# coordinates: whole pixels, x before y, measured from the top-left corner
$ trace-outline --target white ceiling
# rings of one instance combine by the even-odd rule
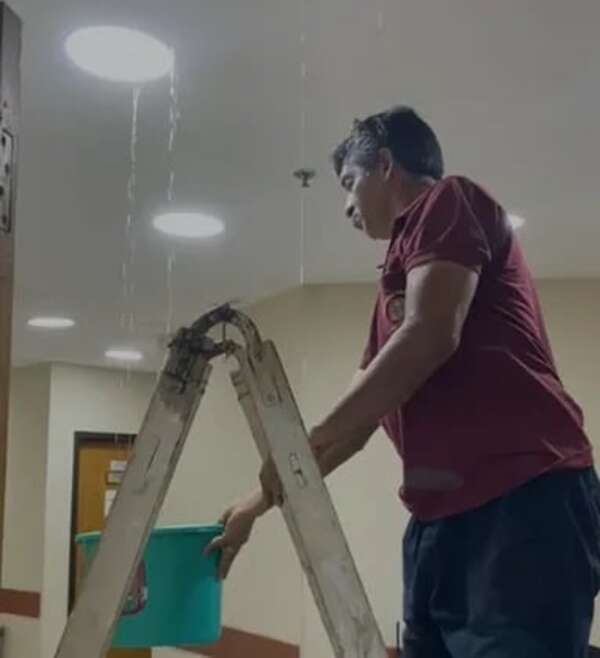
[[[374,280],[381,250],[348,227],[342,217],[342,196],[328,167],[328,152],[344,134],[353,118],[400,102],[414,105],[438,130],[450,172],[467,174],[486,184],[510,209],[528,218],[521,235],[537,276],[600,276],[598,204],[600,135],[597,125],[600,106],[599,0],[454,0],[445,4],[435,0],[305,0],[306,138],[301,140],[303,0],[11,0],[25,24],[22,68],[23,126],[18,214],[14,350],[15,363],[56,360],[103,365],[107,346],[138,346],[147,353],[146,367],[157,367],[157,339],[168,323],[167,249],[170,242],[151,228],[151,217],[165,206],[170,163],[167,150],[169,98],[167,79],[144,87],[140,104],[138,158],[138,204],[135,219],[134,295],[125,310],[135,310],[135,331],[121,327],[122,289],[131,99],[129,87],[90,78],[68,62],[62,46],[66,35],[77,27],[98,24],[125,25],[150,32],[175,48],[178,64],[181,123],[174,154],[176,207],[204,209],[223,217],[228,228],[223,236],[199,243],[175,243],[172,325],[190,321],[208,305],[232,298],[253,300],[300,283],[300,187],[290,173],[301,164],[302,150],[319,177],[307,192],[304,261],[307,283]],[[37,332],[24,326],[30,314],[72,315],[78,324],[71,332]]]

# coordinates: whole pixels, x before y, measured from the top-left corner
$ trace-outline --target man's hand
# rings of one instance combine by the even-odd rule
[[[271,456],[269,456],[262,466],[259,477],[264,497],[268,501],[273,505],[281,506],[283,503],[283,488],[274,463]]]
[[[284,494],[282,485],[273,460],[270,455],[262,466],[259,477],[264,497],[273,505],[281,506],[284,501]],[[309,434],[309,442],[318,463],[319,457],[322,453],[324,447],[318,431],[314,429]]]
[[[308,437],[309,443],[322,475],[326,476],[362,449],[375,430],[375,425],[355,436],[345,436],[337,435],[332,429],[325,425],[320,425],[313,428]],[[284,495],[283,488],[274,463],[270,456],[263,464],[260,474],[260,481],[265,499],[274,505],[281,506],[284,501]]]
[[[205,555],[221,549],[221,557],[219,561],[218,574],[220,578],[226,578],[235,559],[243,546],[249,540],[254,523],[259,516],[268,510],[269,506],[264,500],[261,491],[255,493],[247,499],[228,508],[218,521],[225,526],[222,534],[211,541],[204,551]]]

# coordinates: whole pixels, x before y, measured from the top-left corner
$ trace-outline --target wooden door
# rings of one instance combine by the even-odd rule
[[[127,461],[131,454],[131,438],[117,436],[116,440],[88,437],[77,442],[75,461],[75,490],[73,535],[83,532],[102,530],[111,505],[119,485]],[[151,649],[111,649],[106,658],[151,658]],[[74,569],[74,591],[76,596],[77,587],[82,573],[83,564],[81,552],[76,549]]]

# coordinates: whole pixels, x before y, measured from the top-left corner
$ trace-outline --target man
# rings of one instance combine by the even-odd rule
[[[581,411],[564,389],[557,374],[532,277],[504,209],[479,186],[464,177],[443,177],[443,155],[433,130],[411,108],[399,107],[357,122],[348,138],[334,151],[334,168],[347,195],[346,216],[369,238],[389,241],[368,343],[359,373],[349,391],[310,434],[311,445],[325,475],[358,452],[381,422],[404,461],[404,480],[400,495],[412,515],[404,540],[404,652],[410,658],[581,658],[585,657],[600,573],[600,488],[594,472],[591,447],[584,433]],[[281,486],[271,461],[261,471],[262,488],[224,513],[225,532],[210,548],[222,548],[221,574],[225,576],[257,517],[282,500]]]

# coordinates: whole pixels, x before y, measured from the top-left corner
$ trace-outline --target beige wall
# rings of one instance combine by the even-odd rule
[[[50,383],[50,369],[48,365],[14,369],[11,373],[7,466],[6,498],[5,507],[2,582],[3,588],[37,592],[41,591],[42,581],[46,447]],[[39,658],[40,622],[36,619],[23,619],[8,615],[3,615],[0,622],[6,629],[6,655],[22,658]]]
[[[572,281],[543,281],[538,284],[550,336],[561,376],[565,385],[583,408],[589,435],[596,448],[596,456],[600,460],[600,406],[598,402],[600,390],[600,280],[576,280]]]
[[[597,463],[600,463],[600,407],[598,403],[600,388],[600,280],[574,280],[572,281],[542,281],[539,285],[543,308],[560,373],[565,385],[584,410],[587,432],[594,446]],[[592,639],[595,646],[600,646],[600,616],[597,612],[592,631]]]
[[[11,615],[0,615],[0,625],[5,627],[4,654],[4,658],[39,658],[40,654],[40,620],[18,617]]]
[[[76,430],[137,432],[154,383],[154,376],[133,376],[126,382],[123,375],[111,371],[54,365],[51,375],[47,467],[41,658],[51,658],[65,619],[73,436]],[[313,286],[295,290],[255,306],[250,312],[265,336],[275,340],[308,427],[320,418],[344,389],[353,372],[365,339],[374,291],[373,285]],[[378,434],[363,454],[329,479],[333,497],[388,644],[394,642],[394,625],[401,615],[401,582],[400,543],[407,516],[395,496],[402,469],[385,436]],[[226,504],[255,485],[259,460],[227,376],[228,364],[218,363],[193,427],[170,492],[161,513],[160,524],[213,522]],[[242,554],[225,586],[224,621],[227,625],[302,644],[302,654],[314,658],[332,655],[278,512],[274,512],[258,523],[253,540]],[[600,332],[600,282],[543,282],[540,287],[558,363],[565,382],[586,410],[590,437],[600,446],[600,411],[596,406],[596,381],[600,366],[600,354],[596,342]],[[182,658],[182,652],[161,649],[154,652],[155,658]],[[8,654],[8,658],[23,658],[20,654]],[[594,633],[600,643],[600,627]]]
[[[39,591],[42,582],[43,528],[44,513],[46,446],[50,383],[50,369],[47,365],[14,369],[11,374],[7,467],[6,501],[3,555],[3,587],[33,591]]]
[[[51,388],[48,430],[48,455],[46,475],[46,505],[41,630],[41,658],[52,658],[66,619],[73,458],[74,432],[79,431],[134,433],[138,430],[152,390],[154,378],[148,375],[132,375],[128,377],[115,371],[64,365],[54,365],[51,372]]]

